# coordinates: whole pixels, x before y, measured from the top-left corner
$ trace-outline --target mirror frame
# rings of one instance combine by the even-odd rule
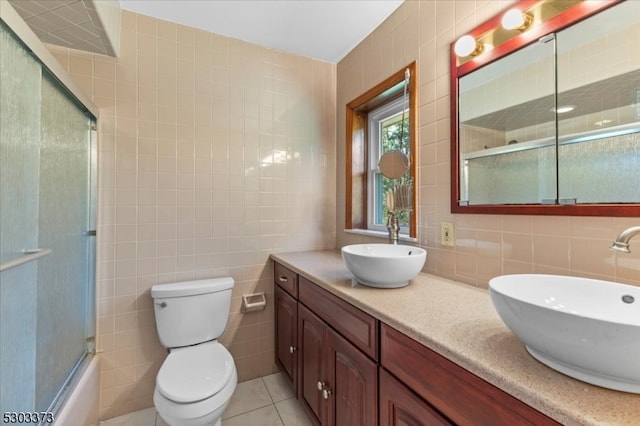
[[[563,29],[625,0],[609,0],[607,1],[584,1],[538,25],[532,27],[473,59],[460,63],[454,51],[455,41],[450,44],[450,70],[451,164],[451,213],[486,214],[552,215],[577,216],[610,216],[617,217],[640,216],[640,204],[577,204],[573,205],[551,204],[477,205],[459,205],[460,193],[458,122],[458,112],[459,78],[536,41],[543,36]],[[521,0],[508,7],[499,14],[467,33],[476,39],[500,26],[502,15],[511,8],[518,8],[525,10],[546,0]]]

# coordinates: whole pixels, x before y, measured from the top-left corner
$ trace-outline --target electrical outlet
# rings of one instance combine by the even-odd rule
[[[446,246],[454,246],[455,237],[454,236],[454,224],[450,222],[441,222],[441,245]]]

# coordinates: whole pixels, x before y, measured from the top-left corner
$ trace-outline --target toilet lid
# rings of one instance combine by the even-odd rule
[[[194,346],[176,349],[170,352],[160,369],[157,377],[156,384],[159,392],[167,398],[178,403],[187,403],[196,402],[210,397],[219,392],[228,382],[232,376],[235,366],[231,355],[224,346],[217,342],[210,342]]]

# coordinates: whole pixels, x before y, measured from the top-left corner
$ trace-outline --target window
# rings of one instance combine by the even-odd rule
[[[395,185],[416,181],[416,152],[417,98],[416,65],[414,61],[348,104],[346,110],[346,218],[345,229],[351,229],[381,231],[386,232],[387,208],[386,193]],[[409,172],[401,178],[394,181],[383,177],[378,170],[378,161],[383,153],[397,148],[406,154],[410,162]],[[398,215],[401,226],[401,233],[415,238],[417,234],[416,225],[416,198],[414,189],[410,202],[413,212],[404,212]],[[404,102],[405,73],[408,68],[410,77]]]
[[[386,231],[386,223],[388,215],[388,208],[386,196],[397,184],[409,183],[411,178],[406,174],[395,182],[391,179],[384,177],[380,171],[378,165],[379,160],[384,152],[391,150],[400,150],[408,156],[409,147],[408,108],[402,113],[405,106],[404,97],[402,96],[368,113],[368,133],[369,137],[368,144],[369,151],[367,193],[368,203],[368,229]],[[409,231],[409,211],[404,211],[398,214],[398,220],[401,227],[400,233],[407,235]]]

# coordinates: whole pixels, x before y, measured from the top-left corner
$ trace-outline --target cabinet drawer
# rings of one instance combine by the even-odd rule
[[[274,282],[286,291],[295,298],[298,299],[298,287],[297,274],[293,271],[287,268],[276,262],[274,265]]]
[[[489,425],[493,426],[504,425],[560,425],[557,422],[489,383],[421,344],[383,323],[381,337],[381,364],[385,368],[451,420],[460,425]]]
[[[374,360],[378,361],[378,343],[379,321],[368,314],[321,288],[317,285],[303,277],[299,277],[299,300],[317,315],[322,318],[332,327],[363,352]]]
[[[420,425],[421,426],[453,426],[453,424],[430,405],[418,396],[384,369],[380,367],[380,426]]]

